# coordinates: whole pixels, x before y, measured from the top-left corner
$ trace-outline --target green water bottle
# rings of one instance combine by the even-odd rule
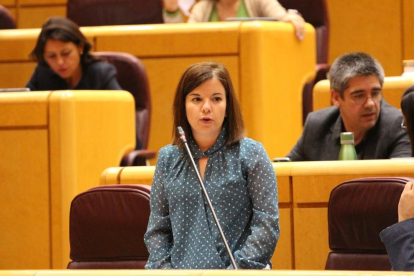
[[[339,154],[339,160],[356,160],[358,159],[354,145],[354,134],[351,132],[342,132],[340,135],[341,146]]]

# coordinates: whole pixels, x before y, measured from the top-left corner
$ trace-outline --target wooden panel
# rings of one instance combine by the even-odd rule
[[[402,1],[388,0],[381,1],[379,6],[377,0],[369,0],[361,1],[355,0],[347,1],[337,0],[327,1],[330,23],[330,38],[329,61],[331,64],[336,57],[344,53],[355,51],[362,51],[370,53],[381,62],[387,75],[401,75],[402,71],[402,62],[403,57],[402,48]],[[410,34],[412,37],[412,29],[409,29]],[[387,43],[377,43],[379,40]]]
[[[46,129],[0,129],[0,149],[1,155],[0,160],[1,182],[0,197],[0,216],[2,221],[0,225],[0,269],[41,269],[50,268],[50,218],[49,207],[50,201],[49,190],[48,133]]]
[[[29,55],[34,48],[36,43],[37,38],[40,32],[40,29],[33,29],[29,30],[0,30],[0,41],[1,39],[0,48],[0,62],[10,61],[15,62],[20,61],[24,61],[26,62],[30,60]]]
[[[414,59],[414,38],[413,34],[414,24],[414,0],[402,0],[403,6],[402,10],[403,20],[403,58],[404,60],[409,59]]]
[[[32,62],[28,62],[26,63],[16,63],[8,64],[0,63],[0,88],[10,88],[17,87],[15,88],[25,87],[32,75],[33,74],[36,63]]]
[[[0,0],[0,5],[7,6],[7,7],[11,6],[15,6],[16,5],[16,1],[18,0]]]
[[[401,159],[381,160],[368,160],[346,161],[329,161],[307,162],[296,162],[292,168],[293,203],[319,203],[323,202],[327,203],[329,199],[330,191],[343,181],[361,177],[378,176],[403,176],[414,177],[414,159],[409,158],[405,159]]]
[[[327,257],[329,252],[327,214],[327,208],[293,208],[294,216],[294,239],[295,245],[294,249],[295,253],[295,269],[300,270],[324,270]]]
[[[151,92],[152,110],[150,132],[149,149],[158,150],[172,141],[172,105],[175,91],[182,73],[193,63],[205,61],[215,61],[223,63],[228,69],[234,84],[236,91],[239,91],[239,72],[238,67],[239,65],[237,57],[227,56],[210,56],[206,57],[180,58],[171,58],[141,59],[147,70]],[[151,164],[155,165],[156,160],[151,160]]]
[[[214,23],[184,24],[150,25],[118,26],[108,26],[101,28],[85,27],[81,29],[86,33],[91,29],[96,35],[96,46],[97,51],[118,51],[130,53],[141,58],[148,57],[175,56],[214,55],[218,54],[223,55],[236,54],[239,50],[238,46],[239,40],[239,36],[238,29],[241,22],[228,22],[226,23]]]
[[[49,95],[49,92],[41,92],[37,93],[25,92],[13,92],[9,93],[1,92],[0,97],[1,106],[0,113],[0,127],[11,127],[34,126],[40,127],[41,126],[46,127],[48,123],[47,110],[47,99]]]
[[[132,95],[125,91],[54,91],[51,96],[49,105],[50,135],[51,190],[52,238],[52,268],[65,268],[69,260],[69,212],[72,199],[78,194],[92,187],[99,185],[99,178],[104,169],[119,165],[123,155],[135,148],[134,103]]]
[[[291,212],[292,212],[291,208],[279,208],[280,222],[280,235],[279,240],[277,244],[275,252],[271,260],[273,268],[271,269],[293,269],[292,256],[292,229]]]
[[[46,21],[49,17],[54,16],[59,16],[66,17],[66,6],[50,6],[48,7],[23,7],[19,8],[18,15],[18,21],[17,25],[19,29],[28,28],[40,28]]]
[[[293,162],[287,162],[285,163],[273,163],[273,165],[276,175],[277,180],[278,190],[279,203],[291,203],[291,196],[292,198],[291,189],[291,170]]]
[[[302,92],[304,83],[314,77],[316,60],[315,37],[314,29],[310,24],[306,25],[306,33],[304,41],[298,41],[294,34],[292,25],[287,23],[275,24],[271,22],[248,22],[242,24],[240,45],[241,105],[249,137],[262,143],[271,159],[284,156],[290,151],[301,134],[302,130]]]

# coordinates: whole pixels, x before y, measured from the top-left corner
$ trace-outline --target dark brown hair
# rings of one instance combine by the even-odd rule
[[[78,46],[83,46],[83,52],[80,58],[82,66],[95,60],[95,58],[91,56],[90,51],[92,46],[87,40],[80,30],[78,25],[72,21],[66,18],[62,17],[50,17],[43,25],[40,33],[35,47],[31,53],[30,57],[41,65],[48,66],[47,62],[44,59],[44,49],[47,41],[50,39],[58,40],[64,42],[72,42]]]
[[[414,156],[414,92],[414,86],[411,86],[404,92],[401,101],[401,109],[404,116],[407,127],[407,133],[408,133],[411,144],[412,156]]]
[[[184,146],[178,134],[177,127],[181,126],[187,136],[192,135],[191,128],[188,122],[186,114],[185,103],[186,96],[192,91],[208,80],[215,78],[219,80],[223,86],[226,92],[226,102],[227,140],[226,145],[230,145],[241,140],[244,136],[245,129],[241,111],[233,86],[230,76],[226,68],[221,64],[214,62],[203,62],[192,65],[185,71],[180,80],[176,91],[173,106],[173,144],[181,148]]]

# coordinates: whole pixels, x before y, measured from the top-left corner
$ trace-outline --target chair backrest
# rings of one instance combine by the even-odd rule
[[[15,29],[16,27],[15,19],[14,19],[12,15],[9,11],[8,9],[1,5],[0,6],[0,29]]]
[[[151,101],[150,92],[147,74],[144,66],[138,58],[130,54],[117,52],[95,52],[92,54],[114,65],[117,70],[117,81],[123,89],[130,92],[135,97],[136,115],[136,125],[137,145],[137,149],[147,149],[149,137],[151,106]]]
[[[391,265],[384,246],[378,234],[387,227],[398,222],[398,203],[406,182],[414,180],[412,178],[400,177],[370,177],[356,179],[342,183],[333,189],[331,193],[328,205],[328,225],[330,253],[329,253],[325,269],[334,270],[391,270]]]
[[[287,9],[295,9],[299,11],[302,15],[305,21],[313,25],[315,29],[316,33],[317,63],[320,64],[324,63],[328,63],[329,34],[329,22],[328,11],[326,1],[328,0],[279,0],[280,4]]]
[[[158,0],[67,0],[67,17],[75,22],[80,26],[120,25],[139,24],[148,24],[163,23],[162,10],[162,1]]]
[[[68,269],[135,269],[144,267],[149,255],[143,239],[147,226],[150,213],[149,197],[150,185],[110,185],[98,186],[76,196],[72,202],[70,212],[70,257],[72,261],[68,265]]]

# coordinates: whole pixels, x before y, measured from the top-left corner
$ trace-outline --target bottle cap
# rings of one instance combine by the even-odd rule
[[[354,136],[353,132],[342,132],[340,135],[341,144],[354,144]]]

